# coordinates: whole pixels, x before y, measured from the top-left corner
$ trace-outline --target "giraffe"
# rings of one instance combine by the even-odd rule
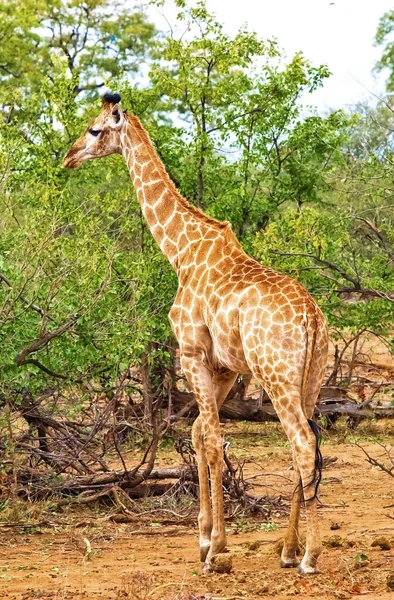
[[[200,537],[200,554],[204,573],[211,570],[213,557],[226,549],[222,482],[223,450],[218,412],[239,374],[252,374],[268,393],[291,446],[297,482],[292,499],[291,510],[281,558],[281,567],[297,567],[302,574],[316,573],[321,547],[316,504],[316,494],[321,472],[320,452],[318,448],[318,426],[311,420],[322,381],[327,358],[328,337],[325,317],[309,294],[298,282],[258,263],[244,252],[229,223],[210,218],[182,197],[171,180],[147,133],[136,116],[129,115],[120,108],[120,94],[104,94],[101,113],[90,122],[86,130],[65,155],[63,167],[78,168],[85,160],[102,157],[115,153],[123,155],[128,167],[143,214],[154,238],[178,275],[179,286],[168,318],[179,344],[181,367],[196,398],[199,414],[192,427],[192,440],[196,454],[199,482],[200,508],[198,518]],[[297,556],[300,507],[304,501],[307,531],[305,553],[300,564]]]

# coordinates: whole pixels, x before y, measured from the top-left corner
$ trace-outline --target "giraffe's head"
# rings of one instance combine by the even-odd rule
[[[119,94],[110,94],[108,93],[104,95],[102,100],[103,104],[101,113],[90,122],[86,130],[70,149],[65,156],[63,160],[63,167],[72,168],[78,168],[85,160],[103,157],[115,153],[121,153],[121,133],[125,120],[124,114],[119,105],[121,98]]]

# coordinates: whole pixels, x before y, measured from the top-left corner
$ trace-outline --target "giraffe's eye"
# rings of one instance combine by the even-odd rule
[[[95,137],[97,137],[102,132],[101,130],[89,129],[89,133]]]

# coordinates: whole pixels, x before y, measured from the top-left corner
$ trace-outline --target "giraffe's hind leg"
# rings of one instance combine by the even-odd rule
[[[312,421],[318,396],[321,388],[327,359],[328,343],[327,331],[324,320],[318,327],[315,347],[311,367],[306,384],[303,412],[308,420],[308,424],[315,437],[313,446],[315,451],[313,476],[316,483],[309,484],[313,480],[310,475],[313,458],[308,455],[308,464],[301,471],[307,526],[307,537],[306,550],[298,571],[305,574],[318,572],[316,567],[317,559],[321,551],[317,511],[317,489],[321,476],[321,455],[318,448],[320,433],[318,426]]]
[[[299,561],[296,555],[299,544],[299,516],[303,493],[301,476],[296,457],[293,453],[293,460],[296,477],[296,486],[293,494],[288,529],[284,541],[284,545],[281,557],[281,566],[285,568],[288,567],[295,567],[299,565]],[[313,367],[307,385],[307,394],[303,408],[304,413],[309,420],[313,417],[316,402],[321,386],[322,372]],[[315,462],[316,460],[316,448],[315,450]],[[316,361],[317,366],[319,361]],[[307,564],[310,561],[306,560]]]
[[[317,441],[315,435],[310,426],[301,406],[300,393],[289,386],[288,393],[278,395],[274,392],[271,396],[273,404],[292,447],[294,459],[301,477],[301,484],[293,499],[291,515],[282,556],[282,566],[296,566],[295,546],[298,535],[297,527],[300,504],[302,494],[304,499],[307,525],[306,552],[299,567],[300,573],[317,573],[317,560],[322,550],[317,516],[315,479],[316,473],[316,447]]]

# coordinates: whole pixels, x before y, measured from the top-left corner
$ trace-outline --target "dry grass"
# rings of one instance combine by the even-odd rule
[[[152,587],[152,578],[142,571],[138,571],[123,577],[122,576],[121,586],[117,593],[116,600],[148,600]]]
[[[53,507],[53,503],[50,501],[28,501],[18,498],[4,501],[0,506],[0,522],[3,524],[11,524],[15,523],[28,525],[37,523],[44,520]]]
[[[123,577],[121,583],[121,587],[117,590],[116,600],[161,600],[164,598],[163,594],[171,600],[212,600],[211,594],[197,595],[185,590],[182,584],[174,582],[168,583],[161,585],[153,586],[153,581],[151,577],[142,571],[136,571],[136,572]]]

